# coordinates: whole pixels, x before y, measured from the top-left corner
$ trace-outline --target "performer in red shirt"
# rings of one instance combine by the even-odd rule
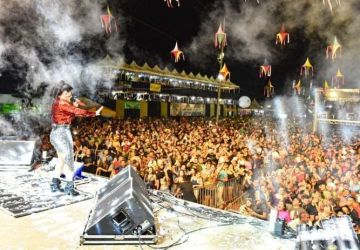
[[[65,174],[67,182],[65,189],[66,194],[76,195],[79,193],[74,190],[73,176],[74,178],[74,164],[73,141],[70,126],[72,121],[75,116],[92,117],[99,115],[103,107],[101,107],[94,112],[79,108],[80,105],[85,105],[80,101],[76,99],[73,103],[72,96],[72,87],[68,84],[62,82],[60,87],[55,92],[55,99],[52,105],[52,112],[51,116],[52,120],[52,129],[50,135],[50,141],[56,150],[59,161],[55,168],[55,176],[52,180],[51,187],[52,191],[62,191],[60,179],[61,174]]]

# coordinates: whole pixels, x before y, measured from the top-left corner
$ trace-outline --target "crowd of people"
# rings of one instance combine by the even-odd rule
[[[344,138],[341,132],[329,127],[327,134],[312,133],[310,124],[300,119],[277,120],[270,117],[244,117],[222,119],[217,125],[209,118],[172,118],[166,119],[154,118],[127,120],[104,120],[100,118],[79,119],[73,125],[75,160],[84,162],[85,171],[99,175],[111,177],[119,173],[125,166],[130,165],[136,169],[149,188],[156,189],[175,194],[184,193],[184,199],[199,201],[199,193],[192,195],[190,191],[215,187],[217,192],[217,207],[225,207],[223,194],[227,183],[232,180],[240,181],[243,189],[244,202],[238,209],[239,213],[267,220],[271,209],[277,209],[279,218],[285,220],[293,229],[300,223],[315,225],[320,221],[334,216],[349,215],[357,229],[360,225],[360,139],[358,131],[354,130],[349,137]],[[43,150],[52,150],[44,137]],[[226,192],[233,192],[227,187]]]

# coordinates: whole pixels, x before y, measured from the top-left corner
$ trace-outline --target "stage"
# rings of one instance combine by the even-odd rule
[[[152,193],[150,196],[153,206],[158,235],[156,245],[146,246],[135,245],[117,246],[102,245],[92,246],[80,244],[80,237],[83,233],[84,227],[87,221],[89,213],[93,206],[93,198],[31,214],[26,216],[16,218],[1,210],[0,215],[1,226],[0,233],[0,249],[120,249],[146,249],[166,247],[173,249],[287,249],[295,249],[295,240],[278,239],[267,231],[268,227],[267,222],[207,207],[177,199],[162,193]],[[80,189],[92,194],[108,181],[101,178],[96,181],[78,186]],[[10,177],[8,173],[0,172],[0,178]],[[47,176],[46,172],[37,170],[36,174]]]

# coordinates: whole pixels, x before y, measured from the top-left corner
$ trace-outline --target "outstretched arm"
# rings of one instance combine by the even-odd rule
[[[60,110],[65,112],[70,113],[76,116],[90,117],[94,117],[96,114],[95,112],[82,109],[69,104],[65,105],[60,105],[58,106]]]
[[[102,106],[95,112],[86,110],[76,107],[72,105],[60,105],[59,108],[66,112],[73,114],[76,116],[89,117],[93,117],[99,115],[100,115],[100,113],[103,108],[103,106]]]

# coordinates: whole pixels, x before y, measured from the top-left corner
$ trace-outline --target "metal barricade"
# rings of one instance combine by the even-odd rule
[[[234,212],[239,213],[240,206],[243,204],[243,197],[237,197],[239,198],[235,198],[233,201],[229,202],[225,208],[225,210],[231,211]]]
[[[240,179],[232,179],[224,183],[224,187],[223,198],[224,203],[226,204],[235,199],[242,196],[242,183]]]
[[[242,200],[243,190],[242,192],[243,187],[241,179],[233,179],[226,182],[219,182],[216,184],[199,188],[194,188],[194,193],[197,199],[198,203],[204,205],[217,208],[222,208],[227,207],[227,205],[237,199]]]
[[[217,189],[216,185],[210,185],[212,186],[207,186],[200,188],[196,189],[198,190],[197,193],[198,193],[197,198],[199,204],[205,205],[211,207],[217,207],[217,201],[216,199]]]

